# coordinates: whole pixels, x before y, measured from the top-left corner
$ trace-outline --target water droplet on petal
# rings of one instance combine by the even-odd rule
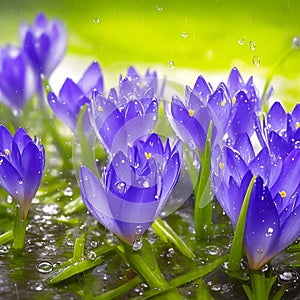
[[[12,112],[15,117],[20,117],[22,113],[22,110],[20,109],[12,109]]]
[[[138,226],[140,225],[136,226],[135,233],[135,234],[140,236],[142,233],[142,229],[143,231],[142,226]]]
[[[255,42],[251,41],[250,40],[249,46],[251,51],[254,51],[256,48],[256,46]]]
[[[51,262],[47,261],[43,261],[39,263],[36,267],[38,272],[39,272],[43,274],[47,274],[53,271],[53,266]]]
[[[260,58],[258,56],[254,55],[252,59],[253,64],[256,68],[257,67],[260,65]]]
[[[269,237],[272,236],[274,230],[272,229],[274,228],[269,227],[265,235],[267,236],[265,237]]]
[[[168,68],[172,70],[173,70],[175,66],[175,62],[171,60],[171,61],[168,62]]]

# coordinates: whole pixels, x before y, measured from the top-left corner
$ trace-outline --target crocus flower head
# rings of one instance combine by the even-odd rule
[[[255,123],[258,125],[256,131],[259,140],[263,146],[268,145],[274,161],[276,161],[279,159],[284,158],[295,148],[300,148],[300,104],[296,105],[291,113],[285,111],[280,102],[275,102],[271,107],[267,115],[260,125],[259,120]]]
[[[45,164],[45,154],[44,147],[36,137],[33,141],[23,128],[19,128],[13,137],[4,125],[0,125],[0,184],[3,189],[7,191],[22,209],[24,219],[26,217],[31,201],[35,195],[40,185]]]
[[[80,185],[82,198],[85,204],[94,217],[104,226],[115,234],[121,239],[130,245],[139,239],[160,213],[177,181],[180,171],[182,150],[179,142],[172,149],[167,139],[165,147],[157,134],[152,134],[145,140],[137,140],[132,147],[129,147],[127,155],[120,151],[113,158],[107,169],[103,171],[102,179],[97,178],[97,176],[85,166],[81,166],[80,171]]]
[[[28,25],[22,22],[20,29],[20,34],[24,50],[28,57],[37,75],[44,74],[47,79],[62,59],[66,49],[66,41],[67,43],[65,26],[59,21],[55,19],[49,21],[43,13],[40,13],[36,18],[34,24]]]
[[[233,143],[238,139],[239,135],[245,132],[250,134],[254,131],[253,126],[258,99],[251,78],[245,86],[237,69],[233,67],[228,80],[228,86],[223,83],[219,84],[215,91],[213,91],[211,84],[207,83],[203,77],[199,76],[195,84],[193,89],[187,86],[185,98],[185,103],[175,95],[170,105],[165,102],[165,111],[176,134],[188,144],[191,149],[198,149],[201,153],[204,149],[208,127],[211,120],[213,124],[213,145],[218,143],[223,139],[227,139],[228,143]]]
[[[67,78],[64,83],[60,90],[58,98],[52,90],[48,95],[48,102],[53,111],[58,118],[73,131],[75,130],[79,113],[82,106],[90,101],[93,92],[96,91],[103,94],[103,79],[102,72],[98,63],[99,62],[94,61],[88,68],[80,80],[77,85],[71,78]]]
[[[20,112],[28,101],[33,95],[35,88],[35,82],[33,70],[31,68],[27,63],[26,57],[24,53],[19,48],[9,45],[4,48],[0,47],[0,100],[9,107],[16,114]]]
[[[89,111],[91,123],[99,139],[109,153],[114,154],[120,151],[126,153],[128,145],[132,145],[136,139],[149,134],[153,129],[157,119],[158,106],[158,102],[157,98],[147,96],[139,98],[134,98],[126,102],[124,102],[121,106],[119,97],[113,88],[107,98],[101,94],[95,92],[93,98],[89,106]]]
[[[244,245],[250,268],[256,270],[260,268],[297,239],[300,235],[300,202],[299,198],[300,186],[300,149],[294,149],[284,158],[282,158],[274,164],[268,149],[265,147],[255,156],[253,150],[249,145],[249,139],[244,137],[239,143],[240,150],[235,150],[225,147],[222,159],[220,159],[220,150],[213,158],[215,166],[212,176],[212,180],[216,196],[220,204],[235,226],[237,223],[242,203],[253,174],[257,175],[252,191],[249,202],[244,237]]]
[[[157,74],[155,71],[151,72],[147,70],[144,76],[139,75],[133,66],[128,68],[126,77],[124,78],[120,75],[118,91],[119,96],[118,99],[119,104],[121,105],[135,99],[144,98],[151,98],[155,97],[159,99],[162,95],[164,87],[165,86],[159,87]]]

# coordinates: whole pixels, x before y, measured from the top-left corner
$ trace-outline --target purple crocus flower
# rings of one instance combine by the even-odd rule
[[[94,61],[87,69],[84,74],[80,80],[77,85],[71,78],[67,78],[64,83],[60,90],[58,98],[52,90],[48,95],[48,102],[53,111],[58,118],[73,131],[75,130],[79,113],[82,106],[89,102],[92,97],[92,93],[96,91],[103,94],[103,75],[98,62]]]
[[[136,139],[138,139],[145,135],[148,135],[153,129],[157,119],[158,105],[158,100],[153,96],[152,92],[141,98],[134,98],[125,102],[124,98],[120,99],[115,89],[111,89],[108,99],[101,94],[95,93],[89,108],[90,119],[97,136],[108,152],[114,154],[120,151],[127,152],[127,145],[132,145]]]
[[[261,125],[257,119],[257,125],[256,132],[259,140],[262,146],[268,146],[272,155],[273,160],[276,161],[279,159],[284,158],[295,148],[300,148],[300,104],[296,105],[291,113],[286,113],[280,102],[275,102],[271,107],[267,115]]]
[[[27,63],[25,54],[19,48],[9,45],[4,48],[0,47],[0,100],[6,105],[11,108],[14,113],[17,114],[21,111],[33,95],[35,88],[35,82],[33,70],[31,68]]]
[[[120,151],[113,158],[107,169],[103,172],[102,179],[97,178],[97,176],[85,166],[81,166],[80,171],[80,185],[82,198],[88,209],[92,214],[102,225],[115,234],[121,239],[130,245],[139,239],[160,213],[178,179],[180,171],[182,150],[179,142],[172,149],[167,139],[165,147],[157,134],[151,134],[145,141],[141,140],[135,142],[133,146],[128,148],[128,156]]]
[[[34,142],[24,129],[19,128],[13,137],[4,125],[0,125],[0,184],[4,190],[6,190],[20,206],[22,209],[24,219],[25,219],[31,202],[37,191],[40,185],[45,164],[45,154],[44,147],[36,137]]]
[[[119,82],[119,88],[118,86],[119,92],[118,101],[120,106],[132,100],[142,98],[151,98],[155,97],[159,99],[162,96],[164,88],[164,82],[159,89],[158,79],[156,71],[151,72],[150,70],[147,70],[144,76],[139,75],[137,71],[136,71],[134,67],[130,66],[127,71],[127,74],[125,78],[120,77]]]
[[[244,245],[250,268],[256,270],[260,268],[297,239],[300,234],[300,221],[299,217],[300,209],[300,202],[299,198],[300,186],[300,149],[294,149],[284,158],[275,164],[267,147],[265,147],[255,156],[249,137],[243,135],[235,146],[237,149],[224,148],[223,155],[219,148],[216,149],[212,158],[213,169],[212,178],[213,185],[216,196],[220,204],[232,222],[235,227],[240,213],[241,206],[253,174],[257,175],[249,201],[244,237]]]
[[[211,120],[213,123],[213,145],[219,142],[225,137],[228,143],[234,143],[241,133],[246,132],[250,134],[255,130],[253,128],[256,111],[260,105],[253,82],[251,77],[245,85],[238,70],[234,67],[229,76],[227,85],[221,82],[214,92],[209,82],[208,84],[202,76],[198,77],[193,89],[186,87],[185,103],[181,101],[178,97],[174,96],[170,106],[165,102],[165,110],[168,117],[173,128],[179,137],[185,141],[191,149],[197,149],[203,152],[205,144],[207,131]]]
[[[42,12],[36,18],[34,24],[28,25],[22,22],[20,29],[20,34],[24,50],[28,57],[37,75],[43,74],[48,78],[61,60],[65,52],[67,43],[65,26],[59,20],[55,19],[48,21],[46,17]]]

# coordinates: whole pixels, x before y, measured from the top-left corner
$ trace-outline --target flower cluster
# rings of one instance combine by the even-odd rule
[[[208,180],[219,203],[235,227],[238,222],[241,210],[251,179],[256,176],[250,197],[243,239],[244,246],[251,270],[259,269],[300,236],[300,199],[300,104],[296,105],[292,113],[286,113],[280,102],[275,102],[265,116],[261,111],[262,103],[251,76],[246,83],[236,67],[232,69],[226,83],[222,82],[215,89],[202,76],[198,77],[193,88],[187,86],[184,99],[175,94],[168,100],[165,92],[168,82],[163,79],[160,86],[156,72],[147,71],[143,77],[131,66],[124,77],[120,76],[117,88],[112,88],[105,95],[102,71],[98,62],[94,61],[87,69],[78,83],[67,77],[58,94],[51,91],[47,94],[48,104],[56,116],[75,134],[82,106],[87,106],[82,118],[84,135],[92,133],[108,155],[98,171],[98,165],[91,166],[80,161],[79,180],[82,200],[93,216],[104,226],[129,245],[135,245],[161,212],[179,179],[186,154],[191,152],[197,157],[199,177],[208,164]],[[32,25],[22,24],[20,31],[22,47],[8,45],[0,48],[0,100],[15,112],[21,111],[35,92],[42,98],[43,92],[41,74],[48,78],[61,60],[66,48],[66,34],[64,25],[57,20],[49,21],[40,13]],[[33,139],[20,127],[13,137],[4,125],[0,125],[0,186],[13,197],[22,211],[22,220],[26,219],[30,203],[40,185],[45,164],[45,151],[38,138]],[[161,127],[167,126],[161,136],[156,131],[160,113],[167,117],[168,123],[159,122]],[[190,151],[183,153],[182,140]],[[212,123],[212,138],[207,134]],[[204,175],[197,182],[202,187]],[[176,136],[170,136],[170,125]],[[202,192],[195,187],[196,196]],[[206,157],[210,157],[212,161],[204,162]],[[205,156],[208,148],[209,155]]]
[[[249,202],[244,238],[245,249],[251,269],[259,269],[298,238],[300,233],[299,215],[300,211],[299,199],[300,185],[300,172],[299,129],[297,125],[300,120],[299,105],[296,106],[292,113],[286,114],[281,105],[277,101],[270,109],[260,128],[256,131],[262,143],[261,148],[256,154],[252,141],[247,133],[242,134],[233,146],[215,147],[212,159],[212,179],[215,192],[220,204],[235,226],[238,220],[241,208],[248,186],[253,175],[257,176]]]
[[[40,13],[37,17],[33,25],[28,25],[23,23],[20,28],[20,32],[21,46],[16,46],[8,45],[5,47],[0,47],[0,101],[9,107],[15,114],[19,114],[36,91],[40,98],[43,99],[43,87],[41,77],[42,73],[45,77],[49,77],[62,58],[66,48],[66,33],[64,25],[60,21],[56,20],[48,21],[44,14]]]

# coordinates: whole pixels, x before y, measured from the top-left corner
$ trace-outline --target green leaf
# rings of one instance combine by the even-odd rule
[[[212,201],[211,190],[210,174],[211,154],[211,147],[212,127],[213,125],[211,121],[210,123],[207,134],[205,150],[203,155],[200,155],[201,159],[201,171],[198,183],[195,189],[195,199],[194,222],[195,226],[196,236],[197,237],[203,240],[207,240],[211,236],[212,230],[212,206],[211,199]]]
[[[181,238],[179,237],[167,223],[161,219],[156,219],[152,225],[153,228],[155,232],[161,239],[165,241],[168,240],[175,245],[178,250],[184,255],[189,258],[193,259],[195,256],[194,254]]]
[[[170,288],[168,283],[161,272],[156,260],[155,256],[153,253],[147,240],[143,238],[143,247],[138,251],[134,251],[131,247],[124,243],[124,249],[126,258],[133,269],[144,278],[146,282],[151,288],[164,290]]]
[[[243,251],[243,243],[246,220],[248,210],[248,206],[252,190],[254,182],[255,182],[256,177],[255,174],[252,178],[251,182],[250,182],[245,196],[243,202],[239,217],[235,231],[230,252],[229,260],[229,264],[228,265],[230,269],[237,271],[240,269],[240,263]]]
[[[12,229],[0,235],[0,245],[4,244],[12,240],[13,238],[13,231]]]

